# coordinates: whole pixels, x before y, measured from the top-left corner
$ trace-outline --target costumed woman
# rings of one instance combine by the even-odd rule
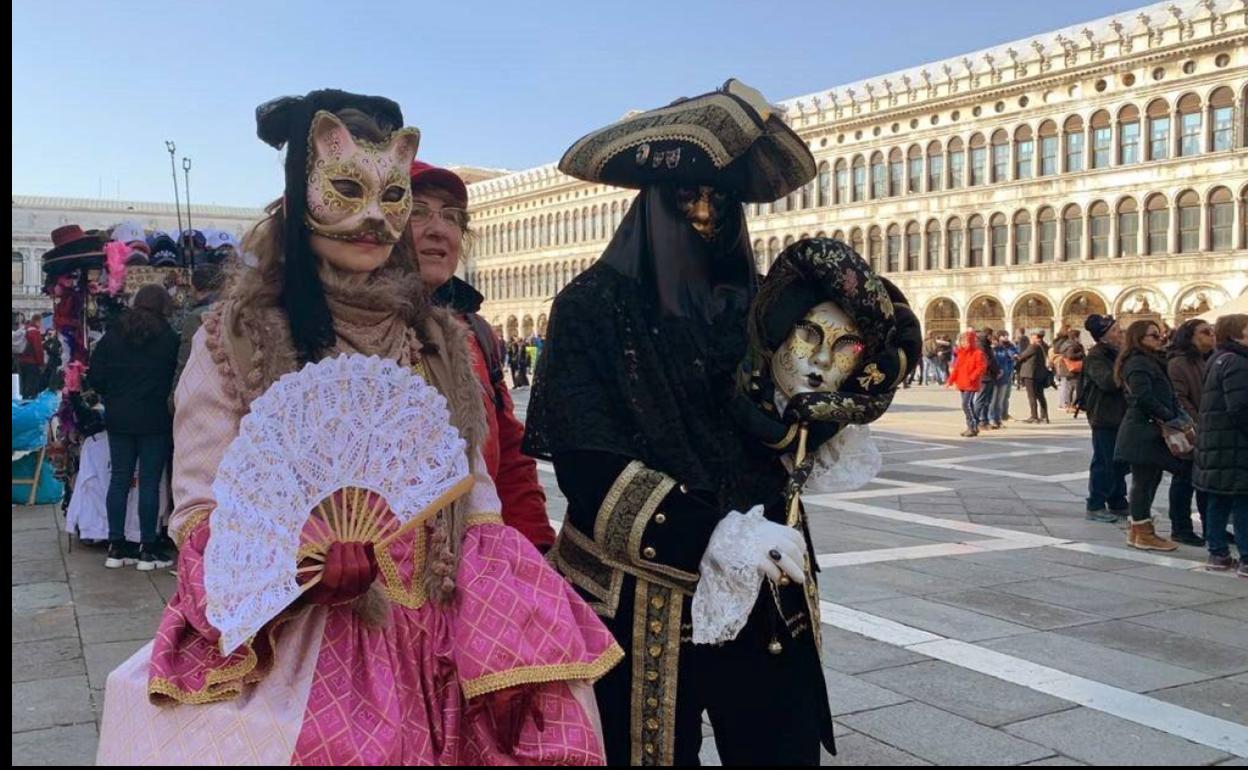
[[[833,750],[832,727],[815,632],[818,622],[805,592],[814,590],[810,549],[801,530],[787,526],[785,453],[795,452],[800,430],[777,419],[779,433],[767,448],[757,437],[759,408],[736,385],[748,349],[747,318],[758,284],[742,203],[776,201],[813,179],[817,168],[807,146],[755,90],[730,80],[722,90],[625,119],[580,139],[564,156],[559,169],[586,181],[641,189],[601,259],[560,292],[554,303],[526,426],[526,452],[552,458],[560,488],[568,499],[567,516],[550,558],[604,619],[629,657],[596,685],[610,765],[697,765],[703,712],[708,712],[723,764],[816,765],[821,745]],[[691,609],[709,542],[728,540],[742,513],[758,506],[742,548],[730,561],[748,560],[754,576],[765,572],[790,612],[779,626],[771,589],[756,591],[744,629],[723,644],[695,644]],[[882,351],[870,390],[894,390],[919,349],[915,323],[915,353],[904,366],[894,346]],[[806,436],[811,452],[831,431]]]
[[[257,110],[258,135],[269,145],[286,148],[284,197],[249,237],[259,265],[241,275],[222,302],[205,316],[176,393],[174,483],[176,507],[170,529],[180,548],[177,590],[163,614],[155,640],[109,675],[98,758],[100,764],[600,764],[603,756],[590,684],[622,657],[600,620],[517,531],[501,524],[496,494],[479,455],[486,433],[481,387],[473,372],[464,326],[449,312],[426,305],[406,228],[412,203],[408,172],[420,135],[404,125],[398,105],[387,99],[327,90],[269,101]],[[249,407],[283,375],[339,354],[378,356],[422,375],[447,399],[451,423],[466,441],[476,484],[467,496],[386,546],[340,541],[331,545],[316,584],[233,653],[222,654],[220,630],[209,623],[204,570],[217,521],[214,479]]]

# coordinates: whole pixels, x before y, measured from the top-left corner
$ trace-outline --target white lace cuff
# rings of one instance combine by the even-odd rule
[[[731,512],[716,526],[700,564],[701,576],[692,601],[692,641],[696,644],[717,644],[735,639],[745,625],[757,599],[763,577],[758,570],[755,555],[761,551],[761,525],[765,523],[762,506],[756,506],[747,513]]]
[[[861,488],[876,476],[882,466],[882,457],[876,444],[871,437],[869,426],[846,423],[832,439],[824,443],[815,454],[813,469],[804,487],[806,491],[819,494],[851,491]]]

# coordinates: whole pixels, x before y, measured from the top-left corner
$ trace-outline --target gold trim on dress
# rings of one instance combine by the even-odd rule
[[[493,673],[460,682],[465,695],[469,700],[495,691],[528,684],[541,684],[558,681],[583,680],[593,683],[602,677],[624,658],[624,651],[613,641],[594,661],[579,663],[568,663],[526,666]]]

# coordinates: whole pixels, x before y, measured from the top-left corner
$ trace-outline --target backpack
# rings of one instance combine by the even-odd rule
[[[500,386],[504,381],[503,364],[499,349],[499,345],[495,338],[492,330],[483,318],[474,312],[466,314],[471,329],[481,350],[487,369],[491,386],[493,390],[494,401],[496,409],[503,409],[503,400]]]

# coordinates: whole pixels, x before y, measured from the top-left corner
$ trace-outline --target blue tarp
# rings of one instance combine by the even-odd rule
[[[48,424],[60,406],[60,394],[46,390],[32,400],[12,401],[12,448],[13,452],[34,451],[44,446],[46,442]]]

